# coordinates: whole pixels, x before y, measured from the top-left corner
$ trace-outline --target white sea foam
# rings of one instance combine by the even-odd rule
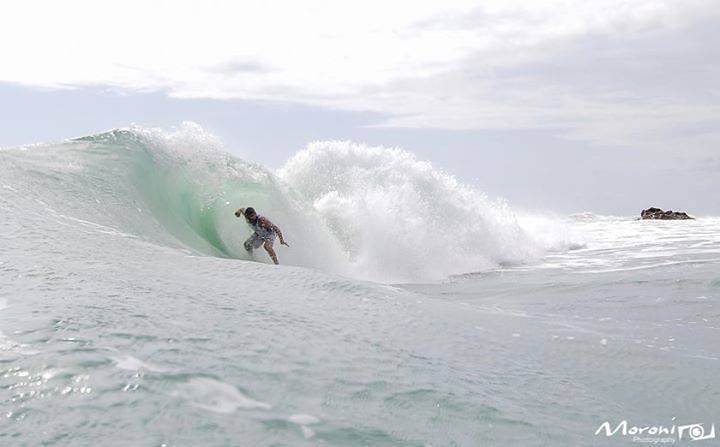
[[[382,280],[415,280],[440,279],[450,275],[492,269],[501,265],[532,263],[549,248],[561,248],[556,238],[550,239],[546,229],[542,237],[529,226],[522,226],[515,211],[502,200],[492,200],[480,191],[435,168],[429,163],[418,159],[411,153],[395,148],[373,147],[342,141],[313,143],[293,156],[278,173],[280,177],[302,195],[323,219],[348,255],[355,275]],[[554,219],[539,215],[534,218],[535,227]],[[556,234],[568,234],[557,230]]]
[[[229,384],[208,378],[194,378],[178,387],[176,395],[185,398],[195,406],[202,409],[218,413],[232,413],[239,409],[270,409],[271,405],[248,397],[243,394],[235,387]]]
[[[311,415],[305,414],[294,414],[289,417],[288,420],[293,423],[300,425],[310,425],[318,423],[319,419]]]
[[[126,370],[134,371],[143,369],[149,371],[158,372],[162,372],[167,371],[167,369],[148,363],[142,361],[130,355],[126,355],[121,357],[113,357],[111,358],[116,364],[118,368]]]

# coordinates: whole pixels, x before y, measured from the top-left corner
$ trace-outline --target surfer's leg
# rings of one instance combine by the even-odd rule
[[[264,247],[275,264],[278,265],[279,263],[275,252],[273,246],[273,242],[270,240],[266,240],[264,243]]]
[[[253,251],[252,242],[253,237],[251,235],[251,237],[247,239],[244,243],[244,247],[249,254],[252,254]]]
[[[262,246],[262,241],[259,237],[257,233],[253,233],[244,243],[244,247],[248,252],[251,256],[253,252],[254,247],[255,248],[259,248],[261,244]]]

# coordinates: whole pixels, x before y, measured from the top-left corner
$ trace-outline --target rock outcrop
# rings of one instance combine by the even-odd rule
[[[649,219],[672,220],[682,220],[695,219],[684,212],[674,211],[670,210],[664,211],[662,209],[658,208],[651,207],[651,208],[646,209],[641,212],[641,219]]]

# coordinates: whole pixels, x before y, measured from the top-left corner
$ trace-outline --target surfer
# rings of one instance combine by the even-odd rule
[[[254,232],[244,243],[244,248],[252,255],[254,248],[259,248],[262,244],[275,264],[279,264],[273,245],[276,233],[279,238],[281,245],[289,246],[284,239],[281,230],[268,219],[257,214],[253,207],[239,208],[235,213],[236,217],[244,216],[246,221]]]

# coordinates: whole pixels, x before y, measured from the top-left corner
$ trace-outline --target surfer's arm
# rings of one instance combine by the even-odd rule
[[[236,210],[235,215],[237,217],[239,217],[243,215],[245,210],[244,208],[238,208],[240,209]]]
[[[282,234],[281,230],[276,225],[272,224],[271,223],[271,227],[274,232],[278,235],[281,245],[289,246],[285,241]]]
[[[279,227],[278,227],[266,218],[262,218],[259,224],[263,227],[271,230],[277,234],[280,241],[281,245],[289,246],[285,241],[283,237],[282,233]]]

